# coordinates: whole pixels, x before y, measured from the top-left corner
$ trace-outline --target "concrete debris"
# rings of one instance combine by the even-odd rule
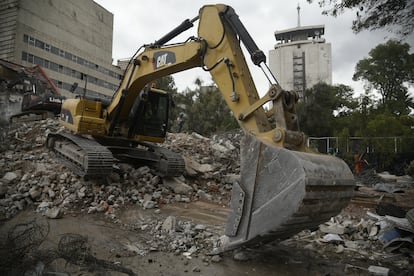
[[[165,220],[162,226],[162,230],[169,233],[174,232],[176,231],[177,223],[177,221],[175,217],[173,216],[168,216]]]
[[[58,219],[63,217],[63,213],[61,209],[62,208],[54,207],[53,208],[47,209],[45,213],[46,217],[50,218],[51,219]]]
[[[327,234],[323,236],[321,240],[322,242],[331,243],[343,243],[343,239],[337,234]]]
[[[344,234],[346,231],[347,230],[346,227],[330,222],[326,222],[328,223],[321,224],[319,227],[319,228],[323,233],[334,234]]]
[[[186,157],[185,162],[188,171],[194,171],[198,173],[206,173],[214,171],[214,166],[213,166],[210,164],[201,164],[196,161]]]
[[[186,194],[192,191],[193,189],[192,187],[186,184],[178,178],[174,177],[175,178],[164,178],[163,180],[163,184],[167,187],[171,188],[176,194]]]
[[[195,272],[201,272],[201,271],[200,267],[196,266],[194,267],[193,267],[192,271]]]
[[[244,262],[248,261],[249,259],[249,257],[247,253],[243,251],[237,251],[239,252],[235,252],[233,256],[233,259],[237,261]]]
[[[124,163],[117,163],[113,173],[106,179],[87,180],[79,177],[55,160],[55,156],[43,146],[47,132],[63,130],[54,119],[47,119],[42,121],[28,122],[9,129],[4,142],[0,146],[0,220],[13,217],[21,210],[30,207],[51,219],[61,218],[65,214],[74,211],[86,214],[99,213],[115,223],[134,231],[146,233],[150,236],[145,243],[127,245],[126,249],[129,253],[144,256],[154,251],[170,252],[182,256],[187,260],[206,255],[205,263],[222,261],[222,256],[218,255],[211,256],[210,253],[226,242],[225,236],[219,237],[223,232],[223,226],[215,226],[187,221],[163,211],[165,204],[180,204],[186,206],[196,201],[206,201],[228,207],[233,183],[240,181],[239,156],[241,132],[228,133],[207,138],[195,133],[190,135],[183,133],[169,134],[164,146],[183,155],[186,162],[186,171],[184,176],[176,178],[162,178],[146,166],[138,167]],[[379,263],[390,254],[401,252],[413,254],[407,236],[386,234],[392,229],[398,229],[410,232],[413,228],[408,219],[397,220],[392,216],[370,212],[354,215],[349,210],[323,224],[317,229],[303,231],[282,243],[323,254],[328,252],[345,256],[365,256]],[[377,207],[386,204],[393,204],[404,210],[414,209],[414,190],[407,185],[408,177],[391,182],[392,176],[387,177],[370,174],[365,179],[359,178],[360,185],[352,202],[354,206],[360,206],[359,211],[369,207],[371,212]],[[151,219],[137,218],[134,223],[124,224],[119,213],[130,205],[143,210],[150,209]],[[233,256],[234,260],[247,261],[251,257],[244,251],[237,251]],[[373,275],[385,275],[386,269],[365,266]],[[402,185],[404,193],[395,193],[394,185]],[[391,190],[379,189],[378,183],[391,186]],[[401,267],[413,260],[401,259]],[[201,271],[200,267],[193,267],[192,272]]]
[[[17,174],[13,172],[8,172],[3,176],[2,180],[7,183],[11,183],[12,182],[18,178]]]
[[[163,179],[157,175],[147,167],[137,167],[123,163],[115,164],[116,169],[106,180],[105,184],[97,180],[84,180],[56,161],[55,156],[44,147],[47,133],[64,130],[55,119],[40,120],[15,125],[9,128],[6,138],[0,149],[3,153],[0,158],[0,217],[10,218],[27,206],[44,202],[50,202],[50,210],[54,207],[61,208],[62,212],[75,208],[80,208],[88,213],[102,212],[109,216],[113,215],[119,208],[128,204],[135,204],[145,209],[159,209],[159,205],[180,202],[188,203],[195,200],[215,201],[219,203],[227,203],[230,190],[226,182],[225,174],[237,179],[238,172],[234,165],[227,164],[223,166],[223,159],[238,160],[232,156],[238,156],[238,146],[232,144],[231,140],[220,138],[220,143],[197,134],[188,135],[184,134],[170,134],[165,145],[170,148],[182,152],[189,165],[187,170],[186,177]],[[223,151],[219,158],[212,153],[219,148]]]
[[[214,255],[213,257],[212,255],[211,262],[216,263],[218,263],[222,261],[222,257],[219,255]]]
[[[368,268],[368,272],[373,275],[381,276],[385,276],[389,275],[389,268],[382,267],[378,266],[369,266]]]

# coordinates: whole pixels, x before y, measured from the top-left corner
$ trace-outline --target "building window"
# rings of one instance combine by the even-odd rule
[[[84,65],[84,59],[80,57],[77,57],[77,63],[81,65]]]
[[[50,63],[49,60],[44,60],[44,66],[45,68],[49,68],[50,67]]]
[[[71,72],[72,70],[70,68],[66,67],[62,68],[64,69],[63,72],[65,75],[71,76]]]
[[[41,40],[36,40],[35,42],[35,46],[41,49],[44,49],[44,42],[40,41]]]
[[[29,63],[33,63],[34,61],[34,56],[32,54],[28,54],[27,59],[27,60]]]
[[[35,38],[34,38],[30,36],[28,36],[28,43],[31,45],[35,45]]]
[[[52,46],[51,48],[51,52],[56,55],[59,55],[59,49],[56,47]]]
[[[58,72],[59,68],[58,64],[57,64],[53,62],[51,62],[50,65],[50,69],[54,71]]]
[[[34,56],[34,64],[36,64],[40,66],[43,66],[43,59],[37,56]]]
[[[24,33],[23,37],[23,41],[27,44],[32,45],[45,50],[46,51],[65,58],[79,64],[84,66],[95,70],[104,74],[121,80],[123,76],[105,68],[98,65],[92,62],[89,62],[77,56],[56,47],[46,43],[31,36]]]
[[[69,60],[72,60],[72,54],[67,52],[65,52],[65,58]]]

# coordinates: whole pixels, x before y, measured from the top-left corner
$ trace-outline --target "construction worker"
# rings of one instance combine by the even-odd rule
[[[177,131],[178,133],[181,132],[182,129],[185,122],[185,120],[184,113],[182,112],[180,112],[179,116],[177,118]]]

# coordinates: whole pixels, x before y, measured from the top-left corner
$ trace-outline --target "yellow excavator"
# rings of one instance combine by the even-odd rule
[[[199,67],[209,72],[226,102],[245,133],[241,146],[241,181],[233,184],[229,215],[226,225],[225,234],[228,238],[222,249],[227,250],[242,246],[284,239],[304,229],[311,229],[337,215],[348,203],[353,194],[354,182],[353,175],[345,162],[335,157],[312,152],[305,144],[306,137],[299,129],[295,106],[298,99],[296,93],[284,91],[266,65],[266,57],[253,40],[232,7],[221,4],[203,6],[195,18],[186,20],[154,43],[143,45],[133,57],[125,72],[124,78],[110,103],[85,98],[69,99],[63,103],[60,121],[70,132],[48,134],[47,144],[63,161],[80,175],[93,176],[104,176],[111,172],[114,158],[121,160],[140,161],[150,165],[166,176],[180,175],[184,169],[183,159],[179,155],[155,145],[165,140],[170,98],[167,92],[151,87],[152,81],[161,77],[192,68]],[[259,97],[240,44],[245,46],[254,64],[261,68],[269,81],[269,89],[263,97]],[[166,44],[178,35],[192,27],[198,20],[198,35],[182,43]],[[271,105],[270,111],[265,111],[264,104]]]

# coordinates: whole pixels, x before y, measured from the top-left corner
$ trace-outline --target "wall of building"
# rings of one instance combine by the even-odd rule
[[[72,97],[82,93],[87,79],[87,86],[88,94],[95,96],[105,95],[110,97],[118,86],[123,72],[120,68],[112,65],[112,47],[113,15],[92,0],[67,0],[63,1],[55,0],[14,0],[9,2],[17,2],[17,13],[16,24],[14,33],[13,54],[9,54],[5,59],[26,66],[31,66],[35,64],[42,66],[50,77],[65,96]],[[75,82],[79,84],[74,94],[68,91]],[[0,54],[2,49],[0,45]]]
[[[319,82],[324,82],[332,85],[331,43],[314,43],[311,41],[298,42],[288,43],[276,45],[274,49],[269,51],[269,66],[271,70],[280,83],[283,89],[290,90],[295,90],[295,74],[300,75],[301,67],[303,68],[304,80],[305,89],[311,87]],[[304,64],[301,66],[302,61],[299,57],[303,57]]]
[[[15,41],[17,21],[18,9],[18,0],[2,0],[0,3],[0,59],[13,59],[15,51]]]

